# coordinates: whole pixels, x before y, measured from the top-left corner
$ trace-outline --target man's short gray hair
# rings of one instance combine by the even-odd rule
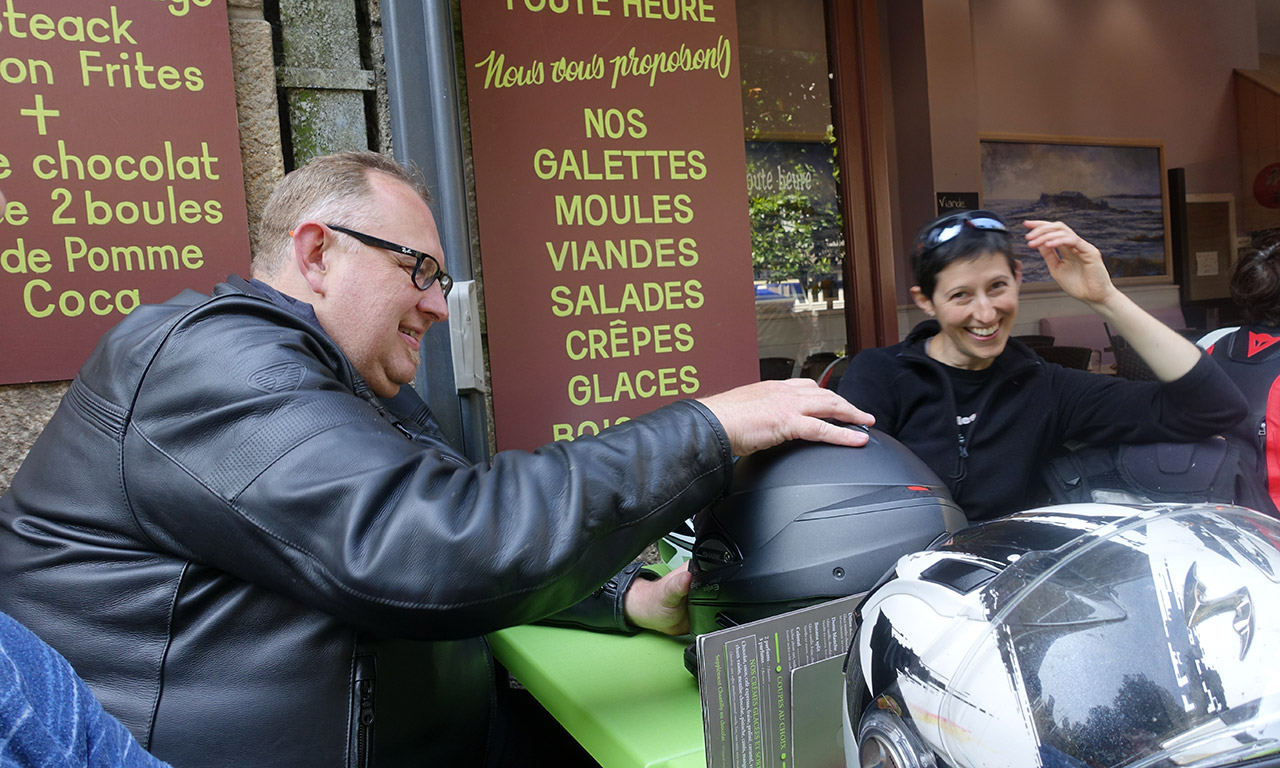
[[[270,195],[258,226],[258,249],[253,256],[251,271],[254,276],[274,275],[290,261],[292,241],[290,233],[297,224],[308,220],[317,220],[358,229],[375,214],[370,177],[373,173],[383,174],[412,188],[429,205],[432,198],[417,168],[407,168],[389,157],[370,151],[345,151],[315,158],[307,164],[286,174]]]

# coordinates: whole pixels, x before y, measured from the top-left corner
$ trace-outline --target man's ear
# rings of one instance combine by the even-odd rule
[[[313,292],[323,296],[329,265],[328,261],[330,254],[328,250],[333,241],[332,236],[327,228],[315,221],[306,221],[301,223],[291,231],[294,261],[300,274]]]
[[[924,312],[931,317],[935,316],[935,311],[931,299],[925,296],[919,285],[911,287],[910,294],[916,305]]]

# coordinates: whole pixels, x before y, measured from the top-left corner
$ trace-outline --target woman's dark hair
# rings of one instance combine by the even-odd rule
[[[947,266],[955,261],[976,258],[987,252],[1002,254],[1006,257],[1011,272],[1016,273],[1017,263],[1013,252],[1012,237],[999,214],[981,210],[967,210],[945,215],[928,223],[920,231],[913,246],[912,263],[916,284],[926,297],[932,298],[938,274]]]
[[[1273,231],[1251,245],[1233,267],[1230,289],[1231,298],[1239,306],[1246,323],[1272,327],[1280,327],[1280,231]]]

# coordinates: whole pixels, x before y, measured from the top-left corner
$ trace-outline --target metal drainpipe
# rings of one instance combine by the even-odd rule
[[[460,102],[451,0],[381,0],[393,140],[397,159],[417,164],[437,198],[433,207],[447,262],[445,269],[459,280],[472,279],[472,239],[468,214]],[[459,393],[455,388],[447,328],[433,327],[424,341],[419,382],[443,432],[472,461],[483,462],[489,459],[488,428],[484,396],[474,391]]]
[[[353,0],[279,0],[282,66],[277,69],[277,85],[285,92],[292,143],[293,166],[298,167],[314,157],[341,150],[369,148],[364,93],[374,89],[374,73],[361,68],[359,34]]]

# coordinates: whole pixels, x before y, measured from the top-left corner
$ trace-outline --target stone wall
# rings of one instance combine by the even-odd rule
[[[15,473],[32,445],[67,390],[68,382],[54,382],[0,386],[0,493],[7,490]]]
[[[263,17],[263,0],[228,0],[228,10],[242,159],[249,221],[256,248],[256,223],[270,191],[284,174],[284,166],[276,87],[271,24]]]

